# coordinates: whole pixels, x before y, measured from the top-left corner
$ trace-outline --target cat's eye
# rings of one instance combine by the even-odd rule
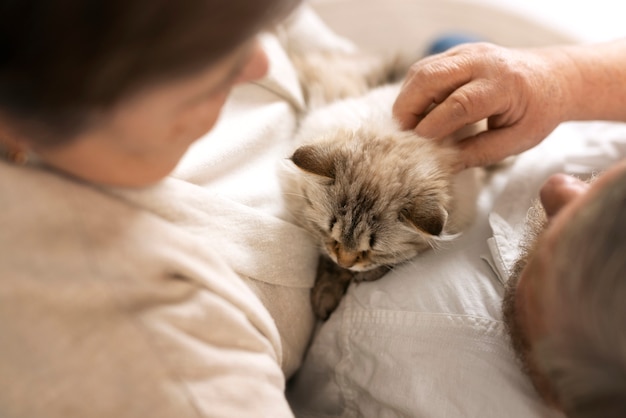
[[[375,234],[371,234],[369,240],[369,247],[372,248],[373,248],[376,242],[376,238]]]
[[[341,215],[339,216],[344,216],[347,214],[348,210],[348,203],[346,199],[344,198],[340,203],[338,209],[338,213]]]
[[[334,216],[333,216],[330,221],[329,224],[329,231],[333,232],[332,231],[337,221],[337,218]]]

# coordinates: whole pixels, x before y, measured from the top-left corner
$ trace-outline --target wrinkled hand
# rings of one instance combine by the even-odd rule
[[[461,151],[462,164],[466,167],[486,165],[498,162],[508,156],[520,153],[538,144],[562,121],[564,94],[558,69],[562,63],[555,54],[543,49],[523,50],[508,49],[485,43],[461,45],[441,54],[428,57],[414,64],[411,68],[393,108],[394,115],[404,129],[414,129],[419,135],[430,138],[441,139],[467,125],[486,119],[488,130],[458,142]]]

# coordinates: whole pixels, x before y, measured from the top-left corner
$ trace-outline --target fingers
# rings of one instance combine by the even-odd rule
[[[460,150],[460,164],[459,169],[491,165],[497,163],[510,156],[518,154],[531,148],[541,140],[524,134],[521,129],[513,128],[504,128],[502,129],[494,129],[482,132],[476,135],[460,141],[457,145]]]
[[[460,65],[453,52],[448,52],[423,59],[412,66],[407,75],[400,92],[393,106],[393,113],[403,129],[413,129],[424,116],[432,105],[440,103],[449,95],[458,88],[471,80],[471,72],[467,66]]]
[[[413,129],[420,136],[436,140],[445,140],[462,128],[487,119],[488,130],[463,140],[458,143],[462,168],[494,164],[507,157],[525,151],[538,144],[559,122],[558,111],[552,104],[559,96],[552,87],[555,77],[550,65],[546,65],[545,55],[529,50],[512,50],[485,43],[464,44],[447,52],[429,57],[414,64],[407,76],[393,107],[393,113],[403,129]]]
[[[435,107],[417,123],[415,130],[418,135],[428,138],[444,138],[463,127],[505,112],[507,108],[503,95],[499,93],[497,84],[490,80],[479,80],[462,86],[450,94],[445,100]]]
[[[474,123],[482,119],[500,114],[510,108],[512,101],[510,88],[505,87],[506,79],[505,72],[498,66],[501,50],[490,44],[479,43],[470,45],[462,45],[447,52],[423,59],[412,66],[393,106],[393,113],[403,129],[415,129],[418,134],[429,138],[440,139],[466,125]]]

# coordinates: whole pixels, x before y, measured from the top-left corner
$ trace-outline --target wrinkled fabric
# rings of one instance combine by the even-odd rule
[[[523,232],[524,218],[543,183],[551,173],[566,172],[583,177],[602,169],[626,156],[626,125],[605,123],[568,123],[561,126],[543,144],[493,172],[479,200],[479,210],[474,224],[460,238],[438,250],[425,253],[396,269],[378,281],[352,285],[338,308],[320,328],[302,368],[290,384],[289,399],[298,417],[560,417],[558,413],[544,406],[525,375],[520,371],[502,320],[501,305],[505,284],[519,252],[518,244]]]

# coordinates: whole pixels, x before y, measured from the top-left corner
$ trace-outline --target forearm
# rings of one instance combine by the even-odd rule
[[[554,71],[561,75],[560,79],[563,92],[562,101],[562,120],[605,120],[626,121],[626,39],[607,43],[570,46],[559,48],[553,48],[554,58]]]

